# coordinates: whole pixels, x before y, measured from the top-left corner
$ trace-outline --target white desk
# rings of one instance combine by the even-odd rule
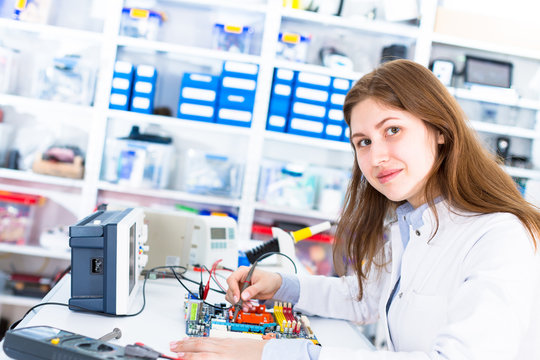
[[[157,280],[148,280],[146,286],[146,309],[136,317],[108,317],[71,311],[67,307],[54,305],[47,305],[37,308],[22,321],[18,327],[45,325],[81,334],[93,338],[98,338],[111,331],[116,327],[122,331],[122,338],[109,342],[123,345],[132,344],[136,342],[142,342],[151,347],[166,354],[173,355],[169,351],[169,342],[186,337],[184,317],[184,298],[186,291],[175,279],[161,279]],[[346,321],[316,317],[310,317],[312,328],[315,334],[322,345],[328,344],[334,346],[361,348],[373,348],[357,326]],[[54,302],[67,303],[70,297],[70,275],[66,275],[47,295],[42,302]],[[138,297],[130,309],[132,313],[138,311],[142,304],[142,281]],[[223,296],[211,291],[209,295],[209,302],[223,302]],[[8,359],[1,347],[0,359]],[[185,282],[190,289],[196,289],[195,285]],[[198,274],[190,276],[196,281],[200,279]]]

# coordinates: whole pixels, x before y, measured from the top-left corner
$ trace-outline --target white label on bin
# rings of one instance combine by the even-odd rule
[[[214,90],[210,90],[197,88],[188,87],[184,87],[182,90],[182,97],[189,99],[192,99],[206,101],[214,101],[216,98],[216,93]]]
[[[350,85],[350,81],[345,79],[335,78],[333,81],[333,88],[336,89],[341,90],[345,90],[343,91],[349,90]]]
[[[296,97],[304,99],[307,99],[315,101],[326,102],[328,99],[328,92],[323,90],[319,90],[302,87],[297,87],[295,91],[296,95]]]
[[[294,71],[286,69],[278,69],[276,72],[276,78],[283,80],[290,81],[293,79],[294,75]]]
[[[330,76],[323,75],[319,74],[308,73],[304,72],[300,72],[298,75],[298,80],[301,82],[315,85],[324,86],[329,86],[331,80]]]
[[[228,61],[224,63],[224,68],[226,71],[239,73],[251,75],[256,75],[258,71],[258,66],[254,64],[244,63],[240,62]]]
[[[342,131],[342,127],[338,125],[334,125],[330,124],[326,126],[326,133],[327,135],[336,136],[341,136]]]
[[[115,77],[114,79],[113,77],[112,88],[115,89],[125,90],[129,89],[130,83],[131,82],[127,79]]]
[[[343,105],[345,100],[345,94],[341,94],[335,93],[331,95],[331,103],[335,105]]]
[[[326,107],[317,105],[310,104],[299,102],[295,102],[293,106],[293,111],[298,114],[302,114],[304,115],[317,117],[321,118],[325,116],[326,111]]]
[[[127,96],[123,94],[113,93],[110,97],[110,104],[122,106],[126,105],[127,101]]]
[[[202,105],[186,103],[182,103],[180,106],[180,114],[191,115],[205,117],[209,118],[213,116],[214,110],[215,109],[211,106]]]
[[[150,99],[143,97],[134,97],[132,100],[132,106],[133,108],[144,109],[148,109],[150,106]]]
[[[292,118],[291,123],[290,125],[292,129],[311,132],[316,133],[322,133],[323,129],[323,123],[321,122],[302,119],[296,118]]]
[[[343,111],[339,109],[330,109],[328,114],[328,118],[332,120],[339,121],[345,120],[344,119]]]
[[[150,65],[138,65],[137,68],[137,75],[141,77],[153,77],[155,73],[155,67]]]
[[[291,86],[282,84],[276,84],[274,87],[274,93],[278,95],[286,96],[290,96],[291,92]]]
[[[344,130],[344,134],[346,138],[350,138],[350,128],[347,126]]]
[[[223,79],[223,87],[238,89],[247,90],[255,90],[256,86],[256,82],[257,81],[253,80],[225,76]]]
[[[208,75],[198,74],[190,74],[189,77],[190,80],[200,82],[210,83],[212,80],[212,76]]]
[[[242,103],[246,101],[246,98],[244,96],[236,95],[229,95],[228,97],[227,95],[227,100],[231,102]]]
[[[219,112],[219,118],[229,120],[239,121],[243,122],[247,122],[251,121],[251,117],[252,113],[248,111],[235,110],[231,109],[220,109]]]
[[[130,74],[132,70],[133,65],[131,63],[123,61],[116,61],[115,66],[115,72],[125,74]]]
[[[280,127],[286,126],[285,125],[286,120],[284,116],[271,115],[269,118],[269,124],[273,126]]]
[[[151,93],[153,88],[153,84],[149,82],[141,81],[136,81],[135,84],[134,88],[135,92],[146,94],[150,94]]]

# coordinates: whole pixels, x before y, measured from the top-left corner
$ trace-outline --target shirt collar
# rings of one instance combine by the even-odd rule
[[[428,203],[424,203],[415,209],[408,201],[396,208],[396,213],[398,218],[398,222],[405,222],[408,226],[410,225],[415,230],[419,228],[424,225],[423,216],[424,211],[428,208]],[[435,205],[444,199],[440,196],[438,196],[434,201]]]

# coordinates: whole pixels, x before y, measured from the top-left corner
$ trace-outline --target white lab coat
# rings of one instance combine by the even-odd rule
[[[446,201],[436,204],[440,222],[437,234],[429,241],[434,225],[433,210],[427,209],[423,215],[424,225],[419,229],[419,235],[410,228],[410,240],[404,252],[397,222],[390,228],[390,239],[386,245],[392,263],[382,273],[369,279],[363,300],[356,301],[358,288],[355,276],[336,278],[313,276],[300,278],[300,298],[294,309],[307,313],[368,323],[380,318],[387,330],[387,339],[390,351],[372,351],[361,349],[332,348],[323,344],[319,359],[454,359],[458,360],[473,359],[521,359],[525,360],[540,359],[540,249],[535,253],[530,237],[521,223],[515,216],[505,213],[472,216],[462,213],[458,215],[448,210]],[[387,320],[386,304],[399,275],[401,265],[400,288],[393,300]]]

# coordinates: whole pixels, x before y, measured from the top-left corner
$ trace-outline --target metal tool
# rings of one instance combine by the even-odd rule
[[[243,301],[241,297],[242,292],[250,285],[252,275],[256,266],[257,262],[256,260],[252,265],[248,273],[240,292],[240,297],[239,301],[235,304],[235,311],[233,317],[232,322],[235,322],[239,312],[242,307],[243,303]]]
[[[107,341],[114,339],[120,339],[122,335],[121,330],[118,328],[114,328],[112,331],[99,338],[98,340],[106,342]]]

